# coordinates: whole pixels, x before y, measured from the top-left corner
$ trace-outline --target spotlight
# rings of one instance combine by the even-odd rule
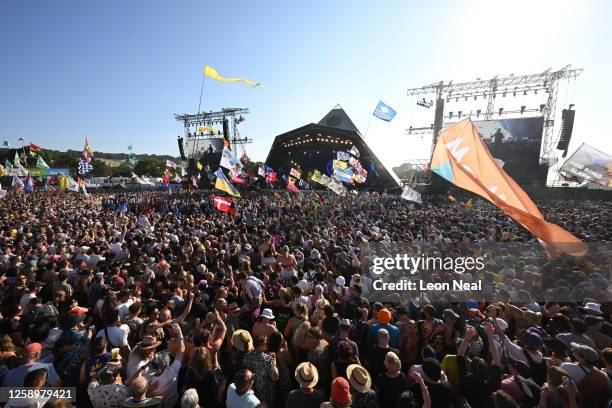
[[[481,113],[481,110],[479,109],[476,111],[477,117],[478,118]]]
[[[503,112],[503,107],[501,108],[499,108],[499,115],[501,116]]]
[[[535,95],[539,94],[538,93],[537,88],[534,92]]]
[[[452,119],[453,117],[453,112],[451,112],[453,111],[449,112],[449,118]]]
[[[520,107],[520,113],[521,115],[525,112],[526,106],[524,106],[524,105]]]
[[[502,94],[503,97],[506,97],[506,92],[505,90]]]
[[[545,104],[541,104],[539,105],[540,109],[540,112],[544,112],[543,111],[545,107]]]
[[[474,100],[477,100],[477,95],[474,95]]]
[[[523,93],[523,95],[527,95],[527,91],[526,89]]]
[[[458,111],[458,118],[461,118],[462,114],[462,111]]]
[[[457,103],[459,98],[457,96],[456,101]]]
[[[467,95],[465,98],[465,101],[469,100],[468,99]]]

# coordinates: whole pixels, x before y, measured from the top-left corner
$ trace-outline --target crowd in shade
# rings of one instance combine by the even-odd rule
[[[6,406],[112,408],[116,407],[341,408],[467,407],[482,408],[540,407],[545,408],[609,407],[612,394],[612,332],[610,300],[612,205],[599,201],[554,201],[537,203],[546,217],[592,245],[586,257],[548,259],[535,238],[490,204],[477,199],[471,207],[431,196],[423,206],[380,193],[328,197],[323,205],[307,195],[251,192],[236,201],[236,216],[216,211],[209,193],[134,192],[77,194],[69,192],[35,191],[29,194],[10,192],[0,201],[0,384],[4,387],[69,387],[75,390],[75,399],[36,397],[9,400]],[[410,292],[379,294],[372,285],[378,277],[371,269],[376,255],[392,256],[407,247],[412,253],[442,256],[484,255],[484,270],[464,273],[463,280],[482,281],[482,292],[417,294]],[[446,271],[429,271],[428,280],[450,279]],[[496,244],[496,255],[486,256],[486,245]]]

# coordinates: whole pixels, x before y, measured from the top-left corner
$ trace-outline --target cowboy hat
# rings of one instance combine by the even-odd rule
[[[352,364],[347,367],[347,376],[350,383],[358,392],[363,393],[367,392],[370,388],[372,383],[370,374],[365,368],[358,364]]]
[[[252,347],[253,342],[251,336],[249,332],[241,329],[234,332],[232,336],[231,342],[234,347],[239,350],[244,352],[249,351]]]
[[[159,341],[153,336],[144,336],[142,340],[137,345],[139,349],[144,350],[151,349],[155,348],[161,344],[161,341]]]
[[[318,371],[316,367],[309,362],[303,362],[296,368],[295,373],[295,377],[297,382],[303,387],[313,387],[317,384],[318,380]]]

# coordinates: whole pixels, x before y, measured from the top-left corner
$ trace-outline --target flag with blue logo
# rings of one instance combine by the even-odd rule
[[[389,122],[396,116],[397,112],[397,111],[386,104],[380,100],[373,113],[374,116],[382,120]]]

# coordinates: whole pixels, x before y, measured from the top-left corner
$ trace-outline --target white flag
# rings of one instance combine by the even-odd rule
[[[229,148],[225,147],[222,152],[222,156],[220,162],[220,166],[221,166],[229,170],[234,170],[237,174],[241,173],[242,169],[242,165],[240,161]]]
[[[403,191],[400,198],[410,201],[416,202],[422,205],[422,201],[421,194],[408,186],[404,186]]]
[[[17,176],[13,176],[12,182],[12,186],[18,188],[18,189],[22,189],[24,188],[24,184],[22,180],[18,177]]]

